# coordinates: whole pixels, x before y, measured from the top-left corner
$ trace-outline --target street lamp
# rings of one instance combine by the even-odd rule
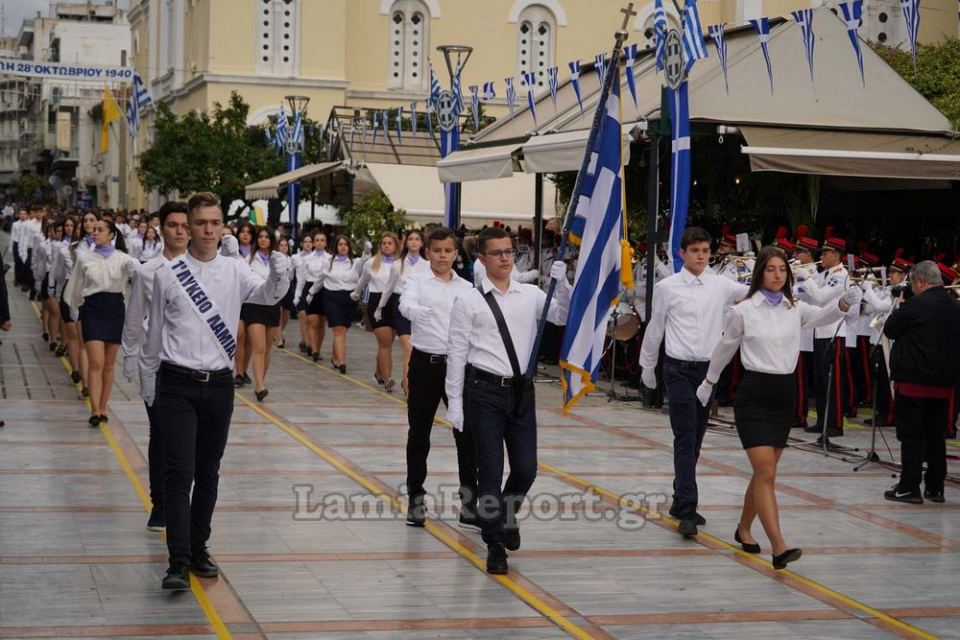
[[[444,103],[451,102],[442,98],[437,101],[438,120],[443,131],[441,147],[441,158],[459,149],[459,113],[453,110],[451,118],[443,118],[441,112],[444,108]],[[443,54],[448,72],[451,90],[454,88],[454,78],[461,73],[472,53],[473,48],[465,45],[441,45],[436,48]],[[457,229],[460,225],[461,185],[455,181],[446,185],[444,190],[446,197],[444,223],[451,229]],[[452,126],[445,124],[452,121]],[[447,92],[447,98],[452,97]]]
[[[300,189],[299,180],[287,184],[287,200],[291,226],[291,235],[289,242],[291,253],[296,253],[298,244],[297,240],[298,234],[298,213]],[[292,127],[287,137],[285,149],[286,161],[286,170],[289,172],[301,168],[304,145],[303,129],[299,130],[298,135],[294,136],[294,130]],[[299,114],[301,121],[305,114],[307,105],[311,99],[307,96],[289,95],[284,98],[289,104],[294,125],[297,121]]]

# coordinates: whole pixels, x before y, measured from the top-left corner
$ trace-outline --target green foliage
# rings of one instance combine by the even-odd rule
[[[34,174],[22,174],[11,186],[17,200],[25,202],[27,201],[38,202],[47,202],[51,201],[51,192],[48,181],[42,176]]]
[[[366,238],[376,242],[385,231],[395,231],[403,228],[405,211],[401,209],[395,210],[387,197],[381,191],[371,191],[364,195],[357,203],[340,209],[338,216],[348,235],[358,239]]]
[[[918,46],[916,71],[914,70],[912,57],[910,53],[879,44],[871,44],[872,49],[922,95],[942,112],[952,123],[955,128],[960,129],[960,38],[948,38],[938,43]]]

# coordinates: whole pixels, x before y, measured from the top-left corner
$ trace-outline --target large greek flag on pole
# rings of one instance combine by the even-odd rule
[[[457,199],[456,194],[460,183],[450,182],[445,182],[443,185],[445,201],[444,214],[444,225],[452,229],[456,229]],[[459,148],[460,136],[459,121],[454,125],[450,131],[441,131],[440,136],[440,153],[441,159]]]
[[[131,136],[135,137],[139,128],[140,118],[140,112],[144,109],[148,108],[152,103],[148,90],[138,72],[134,70],[133,74],[131,99],[127,107],[127,119]]]
[[[691,162],[689,109],[688,100],[688,82],[683,82],[676,90],[668,89],[668,95],[672,144],[671,168],[670,225],[670,232],[669,236],[670,252],[668,259],[673,272],[678,272],[683,264],[679,253],[681,240],[686,225],[689,201]]]
[[[285,148],[287,136],[287,116],[283,105],[281,104],[277,120],[275,143],[275,147],[282,152]]]
[[[625,235],[623,166],[621,140],[621,113],[619,65],[612,65],[608,72],[614,75],[611,92],[605,104],[605,116],[601,120],[590,153],[590,161],[581,179],[580,190],[572,196],[577,203],[571,230],[579,229],[580,251],[571,298],[568,318],[560,355],[561,381],[563,392],[563,409],[565,413],[584,395],[594,389],[603,352],[609,311],[619,300],[621,278],[630,276],[630,269],[622,270]]]

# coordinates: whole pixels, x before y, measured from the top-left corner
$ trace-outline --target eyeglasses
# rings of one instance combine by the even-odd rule
[[[497,259],[508,258],[512,258],[516,253],[515,249],[511,248],[510,249],[506,249],[483,252],[486,256]]]

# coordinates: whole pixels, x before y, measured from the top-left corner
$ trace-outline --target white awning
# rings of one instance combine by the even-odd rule
[[[340,168],[343,163],[339,161],[325,163],[310,164],[295,170],[276,175],[268,179],[246,186],[245,191],[246,198],[250,200],[261,199],[276,199],[280,189],[291,183],[311,179],[334,172]]]
[[[579,130],[533,136],[522,147],[524,171],[528,173],[553,173],[565,171],[578,171],[582,166],[589,130]],[[631,137],[630,132],[635,126],[634,124],[623,125],[622,148],[624,166],[629,163]]]
[[[444,182],[467,182],[477,180],[490,180],[508,177],[513,174],[515,167],[515,155],[520,149],[520,144],[509,144],[505,145],[481,148],[474,148],[468,147],[454,152],[437,162],[440,180]]]

